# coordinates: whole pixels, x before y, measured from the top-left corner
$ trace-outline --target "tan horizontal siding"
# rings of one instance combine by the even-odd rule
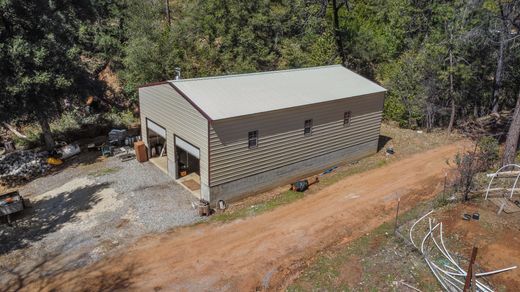
[[[158,124],[166,129],[167,139],[168,158],[173,161],[174,138],[174,134],[189,142],[200,149],[200,169],[201,181],[207,185],[209,183],[208,160],[208,122],[204,116],[199,112],[175,90],[168,84],[139,88],[139,94],[141,118],[141,123],[144,139],[146,136],[146,118]]]
[[[283,166],[338,150],[364,144],[378,140],[383,104],[385,94],[381,93],[302,107],[213,122],[210,128],[210,156],[211,186],[217,185],[277,168]],[[257,149],[249,149],[247,141],[248,131],[259,130],[259,140]],[[313,119],[313,126],[312,135],[307,137],[302,133],[305,119]],[[343,127],[343,115],[345,111],[352,111],[351,125]],[[369,152],[377,149],[369,149]]]
[[[342,127],[346,134],[351,134],[356,132],[367,126],[370,123],[378,124],[381,118],[381,113],[373,113],[359,118],[359,120],[353,121],[349,127],[343,127],[343,120],[313,127],[313,131],[312,136],[314,137],[313,141],[319,138],[336,134],[338,130],[338,127]],[[301,130],[280,133],[265,137],[260,134],[258,148],[262,148],[266,145],[273,147],[286,144],[288,139],[311,138],[303,136],[303,125]],[[227,156],[233,156],[236,154],[230,151],[232,150],[241,150],[244,146],[247,146],[247,140],[240,140],[224,145],[219,143],[219,140],[214,131],[212,131],[211,142],[215,145],[212,149],[212,153],[216,155],[222,154],[223,157]],[[219,162],[216,159],[215,162]]]
[[[330,130],[322,132],[317,128],[313,134],[313,138],[303,136],[303,131],[300,133],[288,133],[286,139],[290,139],[294,141],[299,140],[299,143],[295,143],[292,147],[287,147],[287,141],[282,139],[272,142],[259,139],[258,149],[248,149],[248,151],[239,151],[238,147],[242,148],[247,147],[247,141],[233,146],[229,152],[225,152],[225,149],[221,149],[213,154],[216,158],[212,159],[212,163],[215,163],[215,170],[229,163],[233,163],[242,160],[244,155],[248,156],[252,159],[259,159],[270,154],[274,154],[289,153],[293,151],[304,151],[307,149],[314,147],[320,147],[324,144],[332,142],[342,142],[346,143],[359,137],[363,139],[367,133],[365,130],[368,123],[365,127],[359,126],[352,129],[344,129],[347,131],[346,135],[337,136],[335,132]],[[369,130],[377,130],[377,127]],[[373,124],[377,124],[375,121]]]
[[[217,185],[230,179],[232,180],[263,172],[266,171],[293,163],[298,162],[303,160],[302,157],[310,158],[328,153],[345,148],[351,147],[368,142],[363,139],[359,139],[359,140],[349,143],[338,142],[329,144],[326,149],[320,148],[309,148],[308,151],[303,151],[299,154],[302,156],[297,156],[289,155],[291,153],[282,153],[277,156],[265,157],[267,158],[259,161],[249,161],[249,163],[241,163],[241,168],[238,169],[232,165],[220,170],[214,171],[212,175],[212,182]],[[279,163],[274,163],[273,160],[279,159]],[[224,174],[222,176],[216,175],[220,173]],[[362,141],[364,142],[357,142]]]

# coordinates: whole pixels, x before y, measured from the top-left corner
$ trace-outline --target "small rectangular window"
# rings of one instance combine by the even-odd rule
[[[345,126],[345,127],[350,125],[351,119],[352,114],[351,111],[348,111],[344,113],[344,117],[343,126]]]
[[[251,149],[256,148],[258,144],[258,131],[256,130],[254,131],[252,131],[248,132],[248,147]]]
[[[312,133],[313,120],[311,119],[307,120],[305,120],[304,125],[304,135],[306,136],[310,136]]]

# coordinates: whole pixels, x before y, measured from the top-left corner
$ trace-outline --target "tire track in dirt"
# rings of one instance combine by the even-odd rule
[[[370,231],[384,222],[393,219],[397,197],[401,196],[401,210],[406,210],[431,197],[441,186],[442,179],[447,168],[446,161],[468,144],[461,142],[441,147],[400,160],[377,169],[350,176],[303,199],[257,216],[223,224],[205,224],[183,228],[167,233],[147,237],[141,240],[133,247],[89,267],[53,278],[45,289],[57,287],[61,290],[89,289],[96,290],[102,276],[104,282],[110,281],[110,277],[115,277],[130,266],[135,268],[127,288],[142,291],[159,290],[172,291],[184,291],[231,290],[248,291],[258,289],[281,289],[321,250],[335,244],[348,242]]]

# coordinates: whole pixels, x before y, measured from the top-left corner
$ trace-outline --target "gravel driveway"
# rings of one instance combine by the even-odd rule
[[[145,234],[163,232],[176,227],[191,224],[201,220],[190,204],[197,199],[171,178],[149,162],[141,164],[134,160],[122,162],[117,158],[113,157],[99,161],[95,155],[83,161],[85,157],[92,154],[83,154],[76,158],[79,162],[57,173],[33,181],[20,189],[20,193],[26,198],[30,198],[33,206],[15,218],[14,226],[10,227],[5,224],[0,224],[0,266],[18,266],[22,262],[31,262],[38,263],[41,259],[56,255],[73,258],[67,263],[72,269],[98,260],[116,248],[130,245]]]

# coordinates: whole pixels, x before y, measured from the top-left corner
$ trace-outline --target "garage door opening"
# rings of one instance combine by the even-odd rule
[[[176,167],[177,171],[176,177],[180,183],[181,183],[191,191],[200,194],[200,153],[199,149],[188,142],[182,139],[175,135],[175,138]]]
[[[147,132],[148,150],[149,160],[158,167],[166,173],[168,173],[167,160],[167,149],[166,130],[161,126],[147,119]]]

